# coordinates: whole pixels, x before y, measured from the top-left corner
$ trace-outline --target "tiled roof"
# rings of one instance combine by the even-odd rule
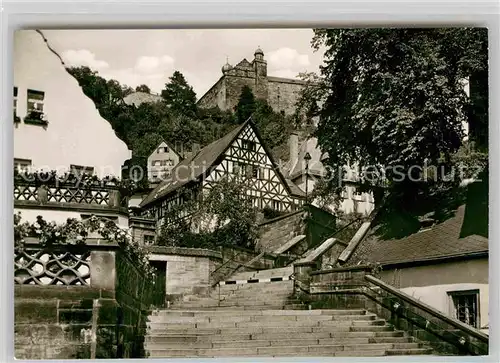
[[[465,204],[457,209],[455,215],[441,223],[434,225],[432,228],[412,234],[407,237],[399,239],[390,239],[386,240],[378,238],[376,234],[377,228],[372,229],[365,238],[358,246],[345,265],[354,265],[370,263],[375,263],[388,264],[415,261],[428,260],[484,252],[488,251],[488,239],[482,236],[476,235],[470,235],[461,239],[460,237],[465,211]]]
[[[162,100],[162,97],[159,95],[152,94],[144,92],[135,92],[126,96],[123,100],[125,104],[130,105],[138,106],[143,103],[152,103],[157,102]]]

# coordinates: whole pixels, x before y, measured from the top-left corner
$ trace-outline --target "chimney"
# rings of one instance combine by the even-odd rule
[[[196,155],[200,149],[200,144],[198,143],[193,143],[192,146],[192,155]]]
[[[184,146],[182,142],[178,141],[176,141],[175,144],[175,148],[178,154],[183,158],[184,158],[184,150],[183,146]]]
[[[289,144],[290,156],[289,154],[290,162],[290,172],[292,171],[296,164],[298,160],[298,133],[294,131],[290,134],[289,140]]]

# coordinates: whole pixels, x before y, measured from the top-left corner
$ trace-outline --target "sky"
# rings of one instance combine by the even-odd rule
[[[51,45],[63,58],[68,66],[88,66],[107,79],[115,79],[121,83],[133,87],[143,84],[148,85],[154,93],[159,93],[175,69],[182,72],[190,85],[192,85],[199,99],[221,76],[221,69],[227,59],[232,66],[245,58],[251,62],[257,47],[261,48],[268,63],[268,75],[282,77],[295,78],[299,72],[318,72],[322,59],[322,51],[314,52],[310,44],[313,34],[312,29],[194,29],[114,30],[43,30]]]

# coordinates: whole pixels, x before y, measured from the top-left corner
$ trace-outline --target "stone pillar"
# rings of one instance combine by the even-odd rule
[[[316,262],[298,262],[294,264],[294,294],[299,295],[297,296],[306,295],[309,293],[310,285],[311,278],[310,273],[316,269]]]
[[[38,192],[38,201],[41,203],[39,204],[43,204],[47,203],[48,199],[48,187],[45,185],[41,185],[43,186],[38,187],[37,194]]]
[[[116,287],[116,258],[115,251],[92,251],[90,258],[90,283],[91,287],[114,292]]]
[[[119,191],[114,189],[113,189],[109,191],[109,203],[108,201],[109,207],[113,207],[117,208],[121,206],[121,195]]]

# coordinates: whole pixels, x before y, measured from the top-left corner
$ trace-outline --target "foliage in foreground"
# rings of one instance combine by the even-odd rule
[[[140,270],[152,278],[154,271],[148,262],[147,250],[139,243],[132,238],[128,230],[117,226],[115,222],[93,215],[89,218],[85,220],[81,220],[73,218],[68,218],[66,223],[58,224],[52,221],[48,222],[41,216],[37,216],[36,222],[32,223],[26,221],[22,221],[21,213],[14,214],[14,244],[16,252],[25,248],[26,238],[31,237],[36,238],[39,242],[41,247],[73,246],[84,245],[90,233],[96,233],[106,240],[117,243]]]
[[[316,29],[312,44],[314,48],[325,47],[325,65],[321,69],[321,76],[303,75],[311,82],[304,92],[299,107],[308,114],[319,118],[316,134],[320,147],[329,157],[327,163],[331,176],[329,185],[324,188],[326,193],[340,193],[342,189],[337,176],[344,165],[356,165],[362,172],[364,167],[371,167],[373,172],[361,180],[361,191],[375,191],[375,203],[380,202],[379,193],[383,186],[393,197],[392,203],[403,207],[418,204],[422,199],[439,191],[454,187],[463,180],[454,173],[461,163],[483,166],[487,148],[487,109],[488,90],[487,77],[488,69],[487,46],[487,30],[478,28],[418,29],[384,28],[380,29]],[[463,122],[469,123],[470,141],[474,142],[476,153],[457,153],[463,146]],[[433,178],[423,179],[429,165],[438,169]],[[469,82],[472,97],[467,97],[464,88],[466,78]]]
[[[158,244],[167,246],[201,248],[216,248],[220,246],[233,246],[253,249],[255,245],[258,235],[256,211],[247,195],[247,188],[243,177],[225,177],[212,186],[210,190],[198,197],[189,190],[180,191],[187,201],[173,209],[167,215],[158,240]]]

